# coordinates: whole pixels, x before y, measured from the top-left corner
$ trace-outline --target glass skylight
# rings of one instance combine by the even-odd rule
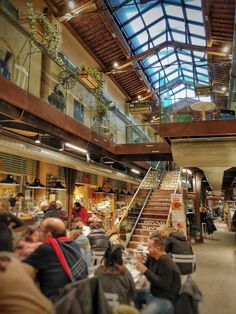
[[[183,0],[185,1],[176,0],[148,1],[143,4],[139,1],[131,0],[106,0],[105,2],[113,15],[127,40],[131,48],[133,57],[156,46],[161,45],[168,41],[174,43],[174,47],[163,47],[159,52],[158,49],[139,62],[153,88],[158,90],[161,86],[159,97],[165,99],[164,104],[166,106],[171,105],[176,98],[194,97],[193,83],[203,85],[209,84],[207,61],[207,56],[206,52],[194,51],[191,45],[196,46],[206,47],[205,29],[204,27],[201,0]],[[186,43],[186,48],[182,45]]]

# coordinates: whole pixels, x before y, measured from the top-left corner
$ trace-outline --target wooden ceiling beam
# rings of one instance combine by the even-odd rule
[[[227,53],[222,52],[221,49],[212,47],[205,47],[194,45],[183,43],[177,42],[167,41],[165,42],[160,44],[148,50],[128,59],[127,61],[122,63],[114,69],[111,71],[106,74],[108,74],[116,72],[118,70],[123,69],[130,65],[131,64],[136,61],[140,61],[157,52],[167,47],[172,47],[176,49],[178,48],[181,49],[187,49],[193,51],[208,52],[208,54],[216,55],[224,57],[227,56]]]
[[[114,39],[116,39],[116,42],[119,44],[120,48],[123,52],[127,59],[128,58],[131,56],[131,50],[124,37],[122,33],[118,27],[110,13],[108,11],[105,5],[103,0],[98,0],[96,1],[98,9],[101,9],[98,14],[101,18],[104,24]]]

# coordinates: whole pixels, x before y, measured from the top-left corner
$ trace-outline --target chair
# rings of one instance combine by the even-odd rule
[[[175,263],[185,263],[185,264],[187,263],[192,264],[192,273],[193,273],[195,269],[196,259],[196,255],[193,254],[189,255],[176,254],[172,254],[172,258]]]
[[[118,300],[119,300],[119,298],[118,294],[114,293],[110,293],[104,292],[105,297],[109,306],[110,307],[112,308],[119,305],[120,304]]]
[[[99,265],[103,257],[105,252],[103,251],[92,251],[92,255],[93,261],[94,266]]]

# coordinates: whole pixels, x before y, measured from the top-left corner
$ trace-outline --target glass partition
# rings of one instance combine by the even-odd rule
[[[130,239],[132,235],[133,231],[146,203],[149,196],[152,190],[157,188],[159,184],[165,168],[165,162],[159,162],[157,169],[150,167],[146,175],[138,188],[135,193],[129,204],[127,209],[120,221],[118,225],[118,233],[120,237],[121,243],[126,246]]]

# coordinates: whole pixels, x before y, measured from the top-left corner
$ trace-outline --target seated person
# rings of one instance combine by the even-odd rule
[[[190,244],[187,240],[184,234],[179,231],[174,231],[169,234],[169,236],[165,238],[165,251],[166,253],[175,254],[187,255],[191,255],[194,253]],[[184,275],[192,273],[192,264],[190,263],[177,263],[178,266],[182,275]]]
[[[29,256],[23,261],[32,266],[37,272],[37,278],[39,282],[42,293],[51,299],[55,300],[59,292],[58,290],[74,280],[78,280],[86,278],[88,274],[87,266],[82,257],[79,245],[66,237],[66,230],[63,221],[57,218],[45,218],[40,225],[40,230],[41,238],[44,243],[40,246]]]
[[[79,229],[83,231],[82,232],[86,237],[90,232],[91,230],[89,226],[86,226],[83,222],[83,221],[80,217],[76,217],[75,219],[74,217],[73,224],[73,229],[77,229],[75,230]]]
[[[77,229],[69,232],[68,237],[69,238],[73,240],[78,244],[79,244],[82,256],[87,265],[87,267],[91,267],[93,266],[93,262],[91,252],[91,248],[90,243],[87,237],[87,236],[84,235],[81,229]]]
[[[89,234],[88,233],[88,237],[91,247],[92,251],[103,251],[105,252],[109,245],[109,238],[102,226],[102,223],[98,222],[94,223],[93,222],[90,226],[91,230]]]
[[[30,314],[34,313],[41,314],[53,314],[54,312],[53,305],[40,291],[29,274],[28,274],[26,265],[22,263],[17,259],[12,254],[4,252],[0,252],[0,308],[1,313],[10,313],[14,314],[19,313]]]
[[[22,257],[26,257],[28,256],[36,250],[36,249],[43,243],[39,241],[39,236],[40,238],[38,227],[33,225],[31,226],[32,225],[28,226],[25,232],[23,233],[22,238],[16,245],[16,249],[15,251],[18,255]]]
[[[158,233],[154,233],[150,238],[148,244],[148,248],[149,254],[144,264],[141,259],[138,259],[136,265],[136,269],[145,275],[150,282],[150,289],[141,289],[137,290],[136,305],[140,309],[145,302],[148,305],[140,313],[159,314],[174,314],[174,306],[176,301],[178,297],[181,284],[180,272],[177,265],[172,261],[171,257],[166,254],[164,250],[164,241],[162,237]]]
[[[82,219],[83,223],[87,223],[88,220],[90,216],[87,211],[87,209],[78,202],[75,202],[73,208],[72,207],[72,212],[73,218],[80,217]]]
[[[130,304],[134,299],[136,291],[134,282],[132,277],[130,273],[125,266],[123,262],[122,253],[122,246],[118,245],[110,245],[105,252],[103,262],[101,266],[95,271],[95,275],[99,276],[101,279],[102,285],[104,292],[117,294],[119,297],[119,304]]]

